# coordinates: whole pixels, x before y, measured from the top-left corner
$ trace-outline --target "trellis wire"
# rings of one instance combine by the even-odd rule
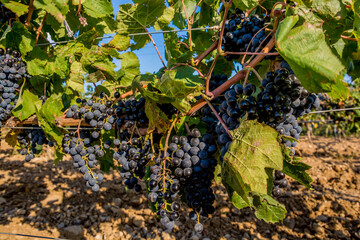
[[[58,240],[67,240],[69,239],[57,238],[50,237],[38,236],[32,235],[22,234],[12,233],[0,232],[0,234],[7,235],[20,236],[24,237],[37,238],[47,239]]]
[[[129,36],[134,36],[152,34],[158,34],[165,33],[180,32],[189,31],[189,29],[178,29],[176,30],[168,30],[160,31],[146,32],[142,32],[138,33],[126,34]],[[74,40],[61,41],[57,42],[45,43],[36,44],[36,46],[42,46],[58,44],[64,44],[70,42],[76,41],[76,39],[72,39]],[[219,26],[212,26],[212,27],[194,28],[191,29],[191,31],[208,30],[220,29],[219,28]],[[108,36],[104,37],[98,37],[95,39],[99,40],[104,39],[109,39],[115,37],[113,36]],[[117,30],[120,31],[122,30]]]
[[[355,107],[353,108],[347,108],[339,109],[323,110],[310,112],[307,114],[312,114],[323,113],[330,112],[345,111],[356,110],[360,110],[360,107]]]
[[[334,109],[330,110],[314,111],[306,114],[313,114],[331,112],[345,111],[356,110],[360,110],[360,107],[354,107],[356,108],[352,108]],[[1,126],[1,128],[10,129],[42,129],[41,127],[37,127],[23,126],[19,127]],[[85,130],[93,130],[97,128],[85,127],[79,127],[81,128],[75,127],[64,127],[65,129],[70,130],[78,130],[76,129]],[[315,120],[313,121],[299,121],[299,123],[303,123],[318,122],[331,122],[334,120]]]

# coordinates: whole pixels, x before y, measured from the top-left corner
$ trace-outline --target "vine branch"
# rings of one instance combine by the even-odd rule
[[[158,55],[165,69],[166,67],[166,66],[163,60],[159,51],[155,42],[152,37],[152,36],[149,32],[145,26],[144,28],[148,35],[155,48]]]
[[[30,0],[28,11],[28,13],[27,18],[25,23],[25,27],[28,28],[29,25],[31,20],[34,9],[33,2],[34,4],[34,0]]]
[[[43,20],[40,25],[36,32],[36,45],[38,42],[38,40],[44,24],[46,20],[48,13],[47,11],[43,19]]]

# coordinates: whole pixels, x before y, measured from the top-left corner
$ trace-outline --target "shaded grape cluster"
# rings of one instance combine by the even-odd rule
[[[282,189],[287,188],[288,186],[288,182],[286,178],[285,179],[285,174],[283,172],[276,170],[275,169],[274,180],[274,186],[272,192],[272,194],[276,197],[280,196],[282,193]]]
[[[41,128],[37,129],[39,127],[30,125],[27,125],[24,127],[33,128],[35,129],[23,129],[22,132],[17,135],[17,140],[20,145],[19,153],[25,156],[25,161],[29,162],[31,159],[35,158],[35,154],[37,154],[41,151],[43,146],[46,145],[51,146],[49,147],[55,146],[53,142],[48,140],[44,132]]]
[[[74,167],[78,169],[82,173],[88,187],[89,187],[95,192],[99,191],[101,181],[104,179],[102,173],[96,174],[93,170],[99,162],[98,158],[103,158],[105,154],[104,147],[92,135],[91,130],[86,130],[82,131],[71,131],[67,134],[64,135],[63,142],[63,152],[70,154],[71,158],[72,158]]]
[[[113,155],[113,158],[121,164],[120,175],[126,179],[124,182],[128,189],[135,189],[135,191],[140,192],[142,187],[138,183],[139,179],[143,179],[145,175],[148,162],[152,160],[155,155],[152,153],[152,149],[150,140],[142,137],[133,137],[132,139],[119,141],[119,139],[115,139],[113,142],[117,150]]]
[[[239,9],[236,9],[234,13],[230,15],[230,19],[227,20],[225,24],[223,40],[222,47],[225,52],[256,52],[260,48],[266,45],[270,38],[271,37],[266,38],[266,33],[264,29],[265,19],[260,17],[257,15],[253,15],[250,17],[245,17],[245,13]],[[227,55],[225,58],[228,60],[238,59],[241,55]]]
[[[11,113],[15,106],[18,100],[18,93],[20,90],[20,86],[25,78],[31,78],[31,76],[27,74],[26,67],[25,63],[22,61],[20,53],[18,51],[8,48],[5,53],[4,49],[0,49],[0,104],[0,122],[5,122],[11,117]]]

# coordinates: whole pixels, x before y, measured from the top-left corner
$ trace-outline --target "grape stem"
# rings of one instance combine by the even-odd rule
[[[344,35],[341,35],[341,38],[346,40],[353,41],[357,41],[359,40],[355,38],[351,38]]]
[[[164,155],[162,164],[163,172],[163,191],[165,194],[165,188],[166,180],[165,176],[166,172],[166,168],[167,152],[169,139],[173,128],[174,128],[175,124],[177,120],[177,118],[175,118],[172,123],[168,131],[165,142],[164,151]]]
[[[232,86],[234,84],[245,77],[247,70],[248,67],[254,67],[266,56],[264,55],[257,55],[244,69],[240,71],[220,86],[214,90],[212,92],[215,98]],[[206,106],[206,100],[205,102],[203,98],[191,108],[187,114],[188,116],[192,115],[197,111],[203,107],[205,104]],[[263,47],[262,53],[267,53],[274,47],[275,43],[275,37],[273,34],[273,36],[264,48]]]
[[[212,105],[210,101],[205,97],[207,96],[203,96],[206,102],[211,109],[214,114],[219,121],[220,123],[224,128],[226,132],[231,139],[233,139],[233,138],[229,130],[226,125],[223,121],[222,119],[216,111],[216,110]]]
[[[225,24],[227,17],[228,12],[232,4],[232,1],[234,0],[230,0],[228,3],[224,0],[222,0],[222,2],[225,8],[224,17],[223,15],[223,20],[220,33],[218,44],[217,48],[219,53],[222,52],[221,46],[222,44],[222,40],[224,32]]]
[[[188,16],[186,11],[186,7],[184,1],[185,0],[181,0],[183,7],[185,16],[186,16],[188,28],[189,38],[189,50],[192,51],[192,32],[191,34],[192,23]]]
[[[206,83],[205,94],[212,99],[213,99],[213,95],[209,90],[211,76],[214,68],[219,56],[219,53],[217,53],[210,68],[208,74],[207,72]]]
[[[228,55],[230,54],[233,55],[261,55],[270,56],[270,55],[274,56],[281,55],[277,52],[269,53],[265,53],[259,52],[261,53],[253,52],[223,52]]]
[[[160,53],[154,40],[152,37],[152,36],[149,32],[145,26],[144,29],[147,33],[150,39],[153,44],[158,55],[165,69],[167,68],[162,58]]]
[[[25,26],[27,29],[29,25],[31,20],[34,9],[33,2],[34,4],[34,0],[30,0],[28,11],[27,19],[26,20]]]

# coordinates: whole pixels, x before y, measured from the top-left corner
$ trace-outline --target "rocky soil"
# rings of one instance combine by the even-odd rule
[[[0,153],[0,232],[15,233],[58,238],[77,239],[202,239],[232,239],[360,239],[360,139],[348,138],[338,142],[330,138],[316,138],[311,141],[303,138],[299,145],[298,150],[304,161],[313,167],[309,172],[314,179],[313,190],[309,190],[290,180],[291,184],[287,192],[278,200],[286,206],[288,213],[282,224],[268,224],[255,218],[253,212],[249,209],[238,210],[228,203],[226,194],[221,186],[216,187],[217,198],[215,214],[211,218],[202,220],[205,229],[202,235],[196,235],[193,230],[194,223],[184,214],[172,232],[166,232],[149,208],[144,195],[130,191],[126,192],[118,172],[112,172],[106,175],[100,193],[93,193],[86,186],[81,174],[76,171],[68,159],[54,166],[50,151],[28,163],[24,161],[22,156],[16,154],[3,143]],[[13,236],[0,234],[0,239],[30,239],[27,237]]]

